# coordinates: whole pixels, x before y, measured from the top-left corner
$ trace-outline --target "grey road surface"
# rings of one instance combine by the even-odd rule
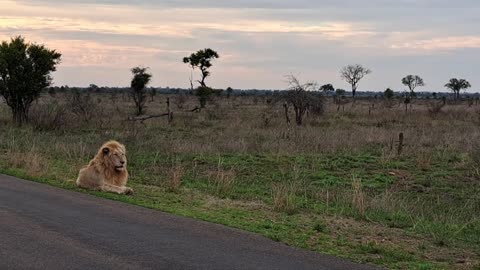
[[[376,269],[371,266],[356,264],[334,257],[297,249],[267,239],[258,235],[218,225],[177,216],[96,197],[23,180],[8,176],[0,175],[0,269],[186,269],[343,269]]]

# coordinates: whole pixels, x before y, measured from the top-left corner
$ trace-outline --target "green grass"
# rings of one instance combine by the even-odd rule
[[[375,168],[377,161],[375,155],[365,154],[354,156],[277,156],[243,155],[205,156],[178,155],[174,159],[159,155],[153,157],[146,153],[138,156],[129,163],[133,176],[130,181],[136,191],[136,195],[131,197],[82,190],[77,188],[57,175],[65,175],[69,169],[68,160],[54,159],[50,161],[48,172],[37,176],[30,175],[22,168],[0,170],[0,172],[56,186],[158,210],[221,224],[258,233],[276,241],[284,242],[290,245],[335,255],[363,262],[379,264],[394,268],[425,269],[447,268],[448,262],[430,262],[421,257],[422,252],[416,251],[410,253],[399,247],[384,247],[373,242],[352,242],[348,232],[345,240],[341,240],[343,232],[325,221],[324,217],[340,216],[344,219],[353,219],[363,223],[375,223],[390,228],[398,228],[412,233],[430,237],[433,245],[451,247],[478,246],[480,242],[478,237],[480,225],[478,221],[465,226],[451,222],[446,224],[424,217],[414,216],[411,211],[399,209],[392,211],[384,209],[368,209],[364,216],[360,216],[351,206],[348,197],[340,197],[326,205],[325,201],[315,198],[315,192],[328,190],[338,196],[346,196],[342,191],[351,187],[351,175],[355,174],[363,180],[364,187],[372,197],[378,196],[392,185],[396,181],[385,169]],[[294,191],[295,212],[291,214],[272,211],[271,184],[286,181],[298,183],[300,192]],[[182,179],[183,187],[180,193],[170,193],[162,186],[167,176],[160,174],[152,175],[149,170],[139,170],[135,168],[148,168],[152,159],[157,159],[156,166],[167,167],[172,164],[183,166],[186,172]],[[217,170],[219,165],[225,169],[234,169],[236,173],[236,186],[227,194],[216,194],[212,188],[206,172]],[[3,160],[1,168],[6,168],[7,164]],[[442,189],[445,184],[434,183]],[[401,199],[409,200],[409,195]],[[191,163],[197,164],[193,169]]]

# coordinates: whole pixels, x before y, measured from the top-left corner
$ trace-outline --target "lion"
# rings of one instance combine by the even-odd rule
[[[77,186],[88,189],[106,192],[110,192],[120,194],[125,194],[129,195],[133,194],[133,189],[126,186],[128,178],[126,151],[125,146],[116,141],[111,140],[105,143],[99,150],[94,158],[92,159],[88,165],[80,169],[78,177],[76,181]]]

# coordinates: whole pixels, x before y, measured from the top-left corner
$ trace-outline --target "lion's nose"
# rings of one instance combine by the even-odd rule
[[[123,165],[125,162],[126,161],[121,161],[119,162]]]

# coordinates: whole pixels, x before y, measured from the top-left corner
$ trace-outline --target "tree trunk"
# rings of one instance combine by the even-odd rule
[[[296,107],[294,108],[295,112],[295,117],[296,123],[299,127],[300,126],[303,124],[303,116],[304,112],[301,109],[301,108]]]
[[[11,108],[12,112],[13,120],[18,126],[22,126],[23,124],[28,122],[28,108],[25,106],[21,104],[18,105]]]
[[[288,110],[288,106],[287,102],[284,102],[283,106],[284,108],[285,114],[287,125],[290,125],[290,120]]]

